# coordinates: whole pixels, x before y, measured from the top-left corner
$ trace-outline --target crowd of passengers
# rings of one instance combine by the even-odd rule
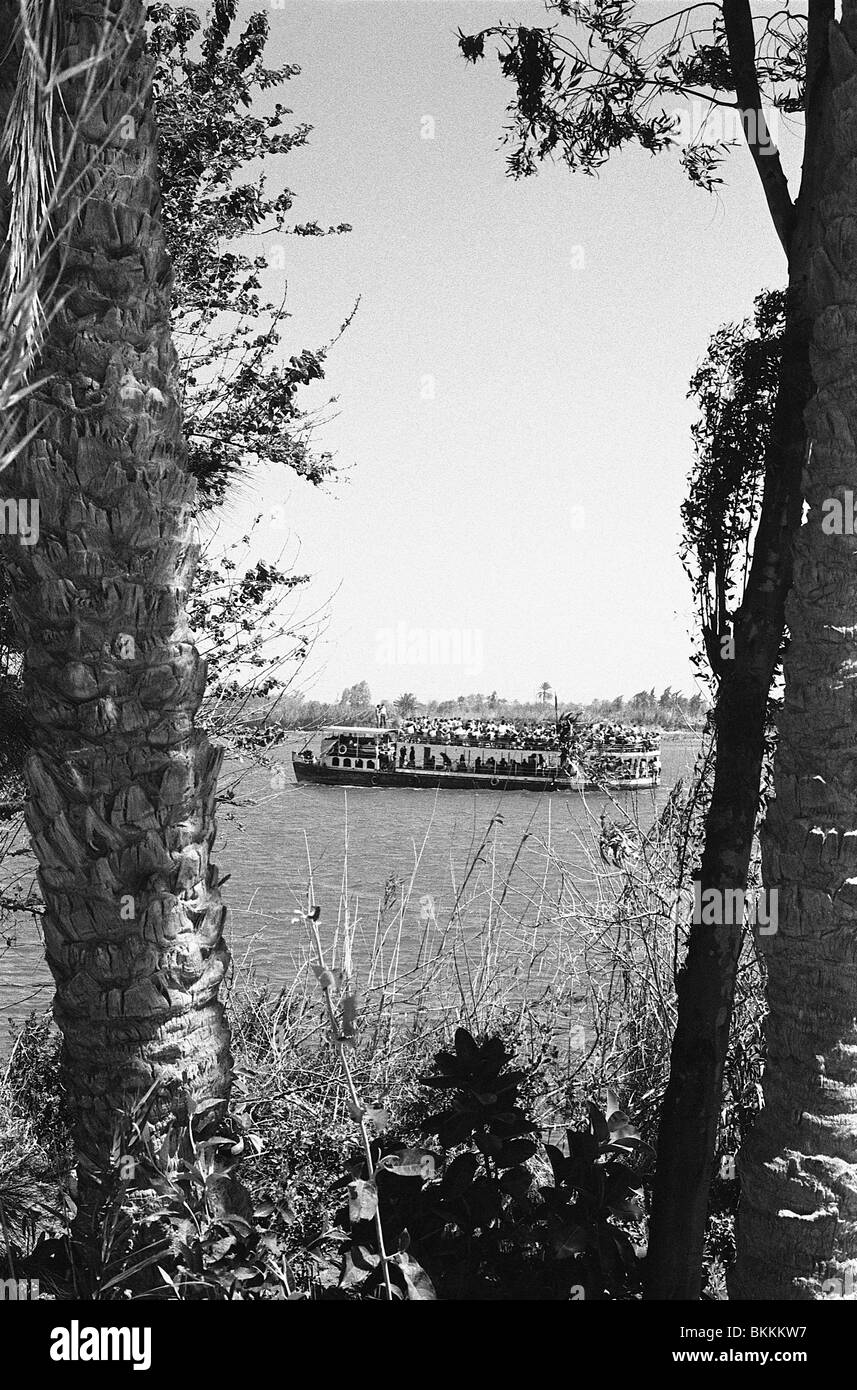
[[[491,754],[483,760],[478,755],[470,765],[463,752],[455,762],[444,750],[436,757],[429,744],[423,747],[420,766],[425,770],[462,771],[483,772],[500,775],[514,775],[521,774],[540,775],[549,771],[543,753],[534,751],[527,757],[516,759],[496,758]],[[398,768],[415,768],[417,764],[415,744],[399,747]],[[563,753],[561,757],[561,766],[565,766],[563,760],[567,756]]]
[[[398,732],[417,742],[430,745],[490,746],[505,750],[518,749],[550,751],[568,750],[571,755],[606,750],[628,752],[658,751],[660,744],[660,732],[606,721],[578,724],[569,718],[561,718],[557,724],[534,721],[519,723],[431,718],[401,720]]]
[[[472,761],[463,752],[456,758],[440,747],[435,754],[432,744],[424,743],[418,758],[416,743],[401,743],[396,751],[391,744],[381,744],[378,749],[377,771],[416,769],[432,771],[485,773],[493,777],[542,776],[554,778],[558,775],[578,776],[582,769],[576,753],[565,746],[560,746],[558,759],[546,760],[545,752],[525,749],[511,750],[497,749],[497,757],[483,747]],[[596,778],[627,775],[629,769],[615,752],[605,749],[596,751],[585,763],[587,776]],[[353,767],[376,771],[375,759],[366,755],[360,756],[357,742],[344,736],[332,760],[335,766]],[[659,759],[654,757],[647,775],[659,771]],[[314,755],[306,750],[303,756],[309,762],[314,761]],[[504,756],[507,750],[512,756]]]

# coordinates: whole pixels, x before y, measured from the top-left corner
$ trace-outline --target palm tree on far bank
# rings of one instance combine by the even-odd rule
[[[549,701],[553,693],[552,685],[548,682],[543,682],[538,689],[538,699],[541,704],[546,705]]]
[[[394,706],[401,717],[407,718],[413,715],[416,711],[418,702],[415,695],[411,692],[405,692],[396,699]]]
[[[47,324],[39,365],[44,379],[28,404],[26,426],[39,434],[3,474],[3,494],[39,500],[38,542],[26,547],[7,537],[3,553],[22,649],[32,748],[27,764],[28,822],[45,908],[43,923],[47,958],[56,983],[55,1016],[64,1038],[64,1072],[79,1154],[101,1167],[108,1156],[119,1115],[150,1090],[156,1127],[191,1107],[213,1119],[226,1106],[231,1078],[230,1039],[218,990],[228,963],[217,871],[210,861],[220,753],[194,725],[206,674],[188,629],[186,604],[198,557],[191,524],[195,484],[188,474],[170,329],[171,273],[161,224],[156,142],[142,0],[104,0],[97,12],[82,0],[64,0],[60,6],[28,6],[47,75],[63,84],[44,131],[32,129],[33,106],[19,97],[34,75],[33,44],[9,43],[0,60],[0,119],[19,123],[5,149],[54,151],[64,178],[52,214],[63,238],[51,264],[63,296]],[[2,232],[18,233],[27,213],[6,158],[0,171],[4,202]],[[19,15],[16,0],[0,0],[0,33],[11,35]]]

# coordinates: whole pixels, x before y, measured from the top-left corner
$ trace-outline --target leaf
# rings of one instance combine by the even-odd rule
[[[152,1252],[130,1265],[124,1265],[120,1272],[100,1285],[101,1290],[105,1291],[117,1284],[129,1280],[135,1275],[145,1269],[157,1264],[158,1260],[168,1253],[168,1246],[166,1242],[157,1242],[155,1246],[149,1248]]]
[[[483,1065],[498,1073],[511,1058],[511,1054],[501,1040],[497,1036],[486,1039],[480,1050],[480,1059]]]
[[[599,1145],[608,1142],[610,1138],[610,1131],[605,1117],[601,1111],[593,1102],[589,1102],[588,1108],[589,1120],[591,1131]]]
[[[624,1112],[616,1110],[607,1118],[612,1140],[621,1139],[640,1139],[639,1132]]]
[[[335,1191],[340,1188],[351,1185],[354,1180],[364,1169],[364,1165],[361,1160],[357,1160],[347,1165],[347,1173],[331,1182],[330,1187],[330,1191]]]
[[[284,1237],[272,1231],[268,1231],[263,1233],[259,1240],[259,1250],[268,1252],[275,1257],[285,1259],[288,1252],[288,1243]]]
[[[443,1147],[451,1148],[469,1138],[477,1124],[476,1118],[471,1113],[451,1111],[428,1117],[421,1126],[424,1133],[437,1135]]]
[[[350,1247],[352,1258],[356,1267],[365,1271],[371,1271],[378,1267],[381,1258],[378,1253],[361,1244],[354,1242]]]
[[[642,1189],[630,1188],[623,1193],[618,1191],[614,1196],[608,1190],[607,1199],[607,1207],[613,1215],[637,1222],[643,1221],[644,1213],[642,1198]]]
[[[538,1147],[536,1142],[527,1138],[517,1138],[505,1142],[496,1157],[499,1164],[504,1167],[510,1167],[524,1163],[536,1154]]]
[[[457,1028],[454,1037],[454,1044],[458,1057],[469,1064],[476,1062],[480,1059],[480,1051],[472,1035],[465,1028]]]
[[[436,1293],[431,1280],[426,1272],[412,1256],[406,1251],[401,1251],[391,1257],[391,1262],[397,1265],[403,1276],[409,1301],[436,1301]]]
[[[349,1204],[349,1218],[352,1223],[373,1219],[378,1209],[378,1194],[375,1180],[356,1179],[350,1183],[348,1188]]]
[[[325,966],[323,966],[317,962],[312,962],[311,967],[318,981],[321,988],[325,990],[334,988],[336,984],[336,977],[335,973]]]
[[[533,1186],[534,1180],[527,1168],[515,1167],[509,1169],[503,1173],[500,1179],[500,1187],[505,1192],[520,1200],[526,1197]]]
[[[613,1228],[613,1236],[619,1257],[627,1273],[639,1278],[639,1261],[641,1257],[637,1249],[623,1231]]]
[[[460,1078],[456,1075],[445,1074],[447,1075],[421,1076],[418,1078],[421,1084],[432,1087],[441,1088],[460,1088],[463,1084]]]
[[[382,1168],[401,1177],[418,1177],[424,1181],[431,1181],[436,1175],[436,1156],[430,1151],[414,1148],[405,1148],[384,1156],[376,1166]]]
[[[277,1204],[277,1214],[282,1222],[287,1225],[293,1224],[297,1219],[297,1212],[290,1198],[287,1197]]]
[[[227,1235],[211,1240],[205,1241],[205,1247],[207,1255],[214,1261],[223,1260],[237,1245],[236,1237],[232,1234]]]
[[[536,1133],[538,1128],[535,1123],[527,1119],[521,1110],[515,1106],[512,1110],[495,1113],[490,1120],[492,1131],[507,1140],[516,1137]]]
[[[349,1247],[344,1250],[338,1283],[340,1288],[348,1288],[361,1284],[367,1277],[366,1270],[359,1265],[353,1257],[352,1251],[354,1247]]]
[[[558,1185],[562,1182],[566,1167],[567,1160],[561,1149],[555,1145],[548,1143],[544,1147],[552,1167],[556,1184]]]
[[[358,999],[355,987],[350,987],[342,1002],[342,1037],[349,1039],[355,1035],[358,1016]]]
[[[642,1140],[637,1138],[628,1137],[610,1141],[607,1151],[614,1154],[623,1159],[628,1159],[633,1155],[650,1163],[655,1160],[655,1152],[653,1148]]]
[[[157,1268],[167,1285],[173,1289],[178,1299],[182,1297],[180,1289],[171,1275],[159,1264]]]
[[[459,1058],[453,1053],[442,1050],[435,1055],[433,1064],[441,1073],[454,1073],[458,1075],[460,1068]]]
[[[455,1158],[447,1167],[444,1176],[444,1189],[453,1194],[463,1193],[472,1183],[479,1169],[479,1160],[474,1153],[464,1153]]]

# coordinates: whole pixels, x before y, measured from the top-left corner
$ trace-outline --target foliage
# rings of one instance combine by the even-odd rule
[[[425,1132],[436,1135],[445,1150],[465,1146],[448,1164],[440,1182],[428,1194],[432,1216],[442,1225],[445,1246],[465,1243],[472,1271],[490,1279],[497,1272],[531,1290],[529,1296],[600,1298],[633,1292],[639,1284],[639,1256],[625,1227],[637,1227],[644,1217],[638,1159],[652,1155],[611,1094],[606,1115],[590,1101],[585,1128],[566,1130],[567,1150],[541,1142],[537,1126],[521,1101],[524,1072],[509,1065],[513,1055],[496,1035],[477,1042],[466,1029],[456,1030],[454,1052],[438,1052],[434,1072],[423,1082],[448,1096],[446,1108],[424,1121]]]
[[[734,617],[742,602],[752,555],[752,545],[762,501],[766,449],[770,433],[785,321],[785,292],[769,291],[757,296],[752,319],[720,328],[711,338],[705,359],[691,378],[689,394],[696,400],[701,414],[692,429],[696,458],[682,512],[683,534],[680,556],[691,580],[699,618],[703,649],[695,654],[695,664],[703,675],[708,666],[718,680],[724,668],[723,642],[728,640]]]
[[[189,602],[189,617],[200,653],[207,661],[207,681],[202,716],[220,738],[240,739],[240,727],[250,705],[265,699],[269,713],[276,708],[278,694],[286,689],[307,656],[318,630],[318,620],[300,618],[290,602],[296,591],[307,586],[310,577],[262,560],[250,561],[254,533],[263,518],[255,516],[247,533],[216,554],[211,544],[204,550]]]
[[[271,260],[241,249],[248,239],[268,235],[276,268],[284,269],[284,242],[289,235],[317,236],[350,231],[346,223],[324,230],[314,222],[288,225],[296,194],[287,188],[274,196],[267,193],[267,173],[273,161],[305,146],[312,128],[304,123],[287,126],[290,109],[277,101],[270,110],[259,99],[300,75],[297,64],[268,69],[264,61],[270,19],[263,11],[250,15],[234,42],[230,42],[238,0],[217,0],[204,24],[191,8],[160,3],[149,6],[149,45],[155,60],[153,95],[158,126],[164,225],[174,270],[174,333],[181,363],[189,467],[198,480],[203,505],[222,501],[231,480],[252,462],[286,466],[316,485],[333,473],[332,456],[313,452],[308,441],[313,422],[297,402],[302,389],[323,378],[326,348],[304,349],[281,361],[286,305],[262,300],[260,276]]]
[[[559,714],[569,712],[587,719],[613,721],[678,730],[696,730],[702,726],[707,708],[700,692],[687,696],[668,686],[659,695],[654,688],[637,692],[628,699],[623,696],[581,704],[573,701],[559,701]],[[413,715],[432,717],[492,720],[544,720],[545,706],[540,702],[508,700],[494,692],[487,696],[479,692],[449,700],[418,701],[412,691],[390,703],[403,719]],[[330,724],[374,724],[375,714],[371,700],[358,709],[344,697],[336,704],[307,699],[299,692],[291,692],[278,705],[270,720],[285,729],[317,729]],[[398,705],[403,697],[405,701],[404,711]]]
[[[709,191],[721,183],[720,166],[734,140],[731,133],[708,132],[710,118],[721,108],[735,109],[732,64],[720,7],[689,5],[650,20],[636,0],[545,0],[547,10],[558,18],[545,28],[501,23],[466,36],[459,30],[459,44],[464,58],[474,64],[485,57],[486,41],[494,41],[501,72],[515,87],[503,140],[509,145],[508,168],[513,177],[529,176],[546,158],[559,159],[571,169],[593,174],[615,153],[632,144],[653,154],[678,147],[683,167],[693,184]],[[788,4],[766,20],[757,45],[756,66],[764,103],[789,113],[804,109],[806,17]],[[694,99],[703,105],[703,117],[682,144],[676,102]]]
[[[340,703],[343,707],[348,706],[358,712],[365,712],[372,706],[372,697],[370,687],[364,679],[353,685],[344,689],[340,698]]]
[[[267,195],[265,167],[306,143],[311,127],[283,128],[290,111],[280,103],[260,116],[251,110],[260,97],[300,74],[296,64],[270,70],[263,61],[270,23],[264,12],[250,16],[234,43],[229,42],[237,10],[236,0],[218,0],[204,24],[192,9],[160,3],[148,7],[149,41],[154,61],[153,100],[158,127],[163,220],[174,271],[173,318],[181,365],[189,466],[198,480],[201,505],[222,501],[228,484],[249,460],[287,465],[316,484],[331,473],[330,457],[313,455],[309,446],[310,420],[297,405],[298,389],[322,378],[324,352],[303,350],[286,365],[276,361],[282,340],[283,309],[261,299],[259,276],[267,261],[235,249],[240,239],[270,233],[284,240],[289,234],[323,235],[316,223],[286,226],[295,195],[288,188],[274,198]],[[191,624],[201,635],[213,681],[208,691],[208,715],[215,717],[251,683],[254,694],[263,697],[283,684],[274,680],[266,647],[277,637],[286,644],[275,665],[302,662],[310,635],[280,619],[289,592],[307,582],[305,576],[288,574],[279,564],[260,560],[236,578],[231,558],[213,559],[210,554],[203,559],[191,605]],[[0,573],[0,706],[6,738],[0,764],[0,800],[19,806],[23,792],[19,771],[28,739],[26,711],[18,698],[21,659],[6,597],[7,579]],[[10,329],[9,360],[0,376],[12,405],[26,394],[21,384],[26,345]],[[38,266],[32,266],[29,286],[8,286],[11,307],[39,292]]]
[[[11,1050],[4,1080],[4,1089],[11,1098],[10,1113],[26,1122],[36,1143],[61,1166],[71,1161],[71,1150],[69,1144],[70,1120],[66,1098],[60,1075],[61,1035],[49,1015],[39,1015],[33,1011],[13,1033]]]
[[[19,1116],[0,1111],[0,1255],[5,1255],[8,1266],[12,1251],[28,1250],[33,1247],[39,1235],[59,1228],[61,1216],[55,1206],[55,1188],[51,1158],[40,1146],[30,1125]]]
[[[499,872],[484,922],[486,885],[477,866],[493,859],[484,842],[474,848],[472,873],[447,922],[426,912],[427,939],[417,967],[391,961],[357,974],[362,928],[347,897],[338,908],[334,955],[320,954],[306,913],[307,959],[281,988],[240,973],[227,998],[237,1069],[232,1118],[207,1132],[200,1114],[163,1144],[139,1121],[116,1145],[140,1163],[133,1183],[118,1169],[105,1188],[106,1244],[98,1297],[375,1299],[385,1294],[377,1215],[393,1297],[425,1297],[431,1284],[439,1299],[635,1298],[645,1243],[649,1169],[674,1024],[675,978],[685,950],[688,889],[698,858],[711,772],[711,747],[706,743],[694,779],[675,788],[657,821],[633,825],[637,854],[626,867],[604,867],[593,843],[592,893],[580,894],[569,877],[543,920],[547,940],[569,932],[552,974],[544,945],[537,974],[528,979],[511,946],[521,935],[520,912]],[[730,1165],[757,1107],[762,1060],[760,964],[749,932],[742,958],[724,1093],[707,1252],[710,1292],[722,1291],[737,1193]],[[16,1040],[0,1105],[32,1150],[34,1175],[43,1183],[45,1157],[55,1168],[49,1204],[61,1211],[70,1159],[63,1126],[57,1031],[47,1020],[33,1018]],[[16,1266],[66,1298],[73,1293],[66,1246],[53,1223],[39,1223],[42,1241],[16,1240]],[[406,893],[394,885],[369,923],[370,935],[391,943],[414,925]],[[627,1129],[614,1095],[636,1122]]]
[[[156,3],[148,8],[149,42],[154,61],[153,100],[158,129],[163,220],[174,271],[173,327],[180,363],[188,465],[198,480],[198,504],[205,509],[224,500],[228,488],[250,464],[287,466],[316,485],[333,473],[332,459],[310,449],[312,421],[297,403],[302,388],[323,378],[324,349],[304,349],[282,362],[284,307],[262,300],[260,275],[267,260],[241,251],[242,240],[268,235],[278,238],[272,250],[281,255],[289,235],[327,235],[316,223],[287,224],[296,194],[288,189],[273,197],[265,191],[270,162],[306,145],[312,128],[302,123],[288,128],[289,109],[280,103],[258,114],[259,99],[301,74],[298,65],[268,68],[263,60],[270,24],[264,12],[251,15],[233,42],[237,0],[217,0],[204,23],[190,7]],[[246,537],[220,558],[209,547],[202,559],[190,605],[190,619],[208,661],[209,679],[204,716],[219,737],[232,732],[250,697],[264,698],[285,688],[284,667],[299,668],[312,639],[311,629],[283,612],[293,590],[308,583],[306,576],[289,573],[280,563],[261,560],[237,574],[234,552]],[[28,742],[27,714],[18,697],[21,659],[6,597],[7,580],[0,572],[0,713],[6,737],[0,759],[0,800],[19,810],[24,796],[20,769]],[[21,374],[10,366],[0,376],[11,391]],[[351,230],[344,223],[326,230],[332,233]],[[35,271],[27,295],[38,290]]]

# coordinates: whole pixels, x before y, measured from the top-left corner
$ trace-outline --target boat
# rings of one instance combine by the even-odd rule
[[[335,725],[321,731],[318,752],[307,745],[291,754],[296,782],[330,785],[419,788],[514,790],[561,792],[646,789],[659,786],[661,772],[659,731],[626,731],[613,740],[587,737],[587,725],[543,725],[535,733],[488,737],[482,732],[470,733],[466,738],[438,741],[421,732],[380,727]]]

